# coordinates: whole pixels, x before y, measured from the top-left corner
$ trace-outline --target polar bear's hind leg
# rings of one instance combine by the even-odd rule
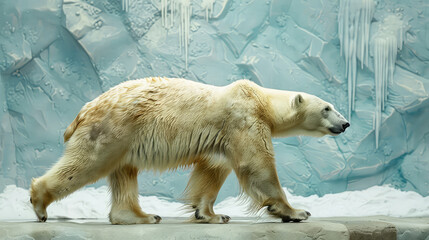
[[[213,207],[219,191],[226,178],[232,170],[226,167],[220,167],[212,166],[201,159],[195,165],[190,178],[185,192],[186,196],[186,200],[195,210],[195,212],[191,219],[192,222],[205,223],[229,223],[230,217],[226,215],[214,213]]]

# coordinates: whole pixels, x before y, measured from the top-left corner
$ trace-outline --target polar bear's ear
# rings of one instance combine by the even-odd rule
[[[302,104],[304,100],[301,94],[297,94],[294,98],[292,102],[294,108],[299,108],[301,104]]]

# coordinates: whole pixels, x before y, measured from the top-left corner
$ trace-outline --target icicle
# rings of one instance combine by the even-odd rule
[[[167,26],[166,25],[166,20],[167,12],[166,14],[168,3],[167,5],[167,0],[161,0],[161,22],[163,27]]]
[[[161,0],[161,18],[162,24],[165,29],[170,29],[174,24],[175,14],[177,13],[180,19],[179,24],[179,44],[181,52],[183,51],[185,56],[185,61],[186,69],[188,69],[188,55],[189,38],[190,24],[190,20],[192,13],[192,8],[190,0]],[[168,17],[168,8],[170,8],[170,17]]]
[[[164,28],[168,30],[170,28],[174,25],[174,17],[175,11],[177,4],[177,0],[161,0],[161,21]],[[168,17],[168,9],[170,6],[170,17]]]
[[[180,19],[179,24],[179,42],[180,48],[183,52],[185,56],[185,65],[187,70],[188,68],[188,52],[189,40],[190,20],[192,12],[192,8],[190,0],[180,0],[176,2],[175,7],[177,10],[179,14]]]
[[[213,16],[213,8],[215,0],[203,0],[201,4],[201,7],[205,9],[205,11],[206,21]]]
[[[393,83],[393,77],[398,48],[400,51],[402,48],[405,31],[405,27],[403,22],[399,16],[393,15],[388,15],[383,21],[374,35],[371,40],[371,52],[374,57],[375,87],[376,100],[375,119],[374,125],[376,148],[378,148],[379,142],[379,136],[381,124],[381,114],[385,107],[385,102],[387,101],[388,91],[388,86]]]
[[[341,54],[344,54],[346,65],[346,74],[348,81],[348,99],[349,103],[348,110],[348,116],[350,122],[351,120],[351,113],[354,108],[356,83],[357,63],[357,58],[359,58],[361,62],[361,69],[364,65],[368,65],[368,48],[370,24],[374,14],[375,6],[374,0],[340,0],[340,7],[338,15],[338,33],[341,45],[340,50]]]
[[[129,0],[122,0],[122,9],[126,12],[128,12],[129,6]]]

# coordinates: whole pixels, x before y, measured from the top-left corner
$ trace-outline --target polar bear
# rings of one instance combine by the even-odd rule
[[[269,214],[282,219],[283,222],[306,220],[311,215],[307,211],[291,207],[281,186],[276,172],[272,137],[283,137],[299,135],[317,136],[330,135],[335,136],[343,132],[350,124],[332,105],[310,94],[264,88],[248,80],[240,80],[223,87],[212,86],[183,79],[170,78],[147,78],[121,83],[85,105],[64,133],[66,147],[63,155],[56,164],[41,177],[32,181],[30,192],[32,205],[39,221],[47,221],[46,207],[54,201],[61,199],[78,189],[99,179],[107,176],[110,186],[112,198],[109,219],[112,224],[160,223],[161,217],[141,211],[138,201],[137,175],[141,169],[160,171],[186,166],[194,166],[185,192],[186,202],[195,210],[191,221],[209,223],[226,223],[231,219],[226,215],[214,213],[213,206],[219,190],[228,175],[233,170],[237,176],[241,187],[253,201],[253,208],[257,210],[266,207]]]

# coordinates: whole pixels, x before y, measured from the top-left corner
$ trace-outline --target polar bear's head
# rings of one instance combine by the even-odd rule
[[[292,99],[291,105],[295,109],[299,119],[295,134],[319,137],[326,135],[331,135],[335,136],[345,131],[350,125],[348,121],[337,111],[335,109],[333,105],[313,95],[302,93],[297,93]]]

